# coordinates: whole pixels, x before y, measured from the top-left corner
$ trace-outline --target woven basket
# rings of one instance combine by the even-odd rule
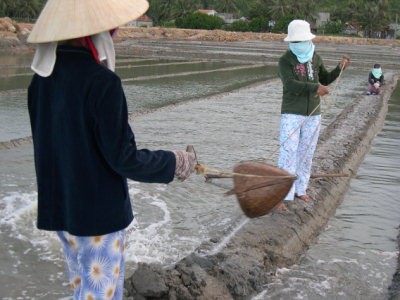
[[[234,173],[257,175],[267,177],[256,178],[258,177],[248,177],[236,175],[233,176],[234,188],[230,194],[235,194],[242,210],[248,218],[253,218],[262,216],[266,214],[280,202],[282,201],[289,191],[297,177],[277,167],[261,162],[243,162],[234,167]]]

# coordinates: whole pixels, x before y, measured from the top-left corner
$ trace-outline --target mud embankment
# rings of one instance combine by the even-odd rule
[[[125,27],[121,27],[118,32],[118,40],[134,39],[147,40],[169,40],[208,41],[228,42],[239,41],[282,41],[287,34],[282,34],[266,32],[265,33],[249,32],[237,32],[218,30],[185,29],[154,27],[147,28]],[[381,45],[400,46],[400,40],[395,40],[375,39],[355,37],[335,36],[326,36],[318,35],[315,39],[316,42],[331,43],[338,43],[360,45]]]
[[[20,47],[26,44],[26,39],[30,32],[31,26],[20,23],[18,23],[11,19],[7,17],[3,18],[0,18],[0,48],[9,48]]]
[[[391,300],[400,300],[400,255],[399,253],[397,264],[397,269],[393,277],[391,286],[389,288],[389,295],[388,299]],[[400,232],[397,238],[398,248],[399,250],[400,248]]]
[[[208,41],[223,42],[246,41],[282,41],[286,34],[280,34],[267,32],[263,33],[249,32],[236,32],[220,30],[184,29],[173,28],[153,27],[148,28],[140,27],[120,27],[116,38],[115,39],[117,43],[126,40],[152,40],[158,41],[165,40],[176,41],[180,40],[191,41]],[[26,40],[34,24],[23,23],[19,23],[7,17],[0,19],[0,48],[25,48],[27,45]],[[360,45],[373,45],[400,46],[400,40],[371,39],[366,38],[339,36],[325,36],[317,35],[315,42],[332,43],[338,43]]]
[[[277,268],[287,267],[295,263],[313,242],[341,202],[352,178],[325,178],[311,181],[310,188],[311,201],[307,203],[297,200],[290,204],[288,212],[273,212],[261,218],[248,220],[238,226],[235,233],[225,241],[214,239],[201,245],[195,252],[178,262],[172,267],[166,268],[156,265],[140,264],[135,272],[125,283],[127,299],[246,299],[263,290],[263,286],[272,278]],[[321,135],[314,159],[314,173],[347,173],[354,174],[368,151],[373,139],[382,126],[386,115],[390,96],[397,83],[398,75],[387,74],[387,82],[381,96],[365,96],[361,95],[342,111],[335,121],[326,128]]]

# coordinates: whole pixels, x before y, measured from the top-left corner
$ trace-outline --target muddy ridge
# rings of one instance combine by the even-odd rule
[[[193,253],[171,267],[165,268],[159,265],[139,264],[138,268],[132,276],[126,279],[126,299],[248,299],[263,290],[263,286],[273,277],[277,268],[287,267],[295,263],[314,241],[342,200],[352,178],[329,178],[310,180],[310,195],[313,200],[307,203],[297,200],[289,204],[289,212],[273,212],[261,218],[247,220],[238,226],[230,238],[225,241],[214,239],[204,243]],[[398,75],[388,73],[385,88],[380,96],[359,96],[322,132],[314,158],[313,173],[344,173],[355,174],[369,148],[374,137],[383,125],[388,107],[388,101],[398,79]]]
[[[219,30],[184,29],[174,28],[152,27],[148,28],[142,27],[120,27],[116,38],[116,42],[135,39],[144,40],[154,40],[158,41],[165,40],[207,41],[226,42],[243,41],[282,41],[286,34],[281,34],[266,32],[262,33],[252,32],[236,32]],[[24,23],[18,23],[8,17],[0,18],[0,48],[6,49],[21,48],[29,47],[26,42],[28,36],[34,24]],[[315,42],[338,43],[360,45],[373,45],[400,46],[400,40],[390,40],[354,37],[338,36],[327,36],[317,35]]]

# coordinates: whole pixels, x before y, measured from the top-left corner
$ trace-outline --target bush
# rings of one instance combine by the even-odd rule
[[[174,28],[176,27],[175,20],[168,20],[170,21],[165,21],[162,25],[163,27],[170,28]]]
[[[224,21],[220,18],[216,16],[211,16],[206,14],[195,12],[183,18],[180,18],[176,19],[175,23],[178,28],[197,29],[205,29],[210,30],[217,29],[221,29],[224,24]]]
[[[249,23],[247,21],[243,20],[240,20],[236,21],[231,24],[226,26],[226,30],[230,31],[234,31],[243,32],[250,31]]]
[[[344,24],[339,20],[335,21],[331,21],[325,24],[322,28],[323,29],[325,33],[330,34],[338,34],[342,33],[342,32],[344,28]]]
[[[267,18],[261,17],[257,17],[253,19],[250,22],[249,26],[251,31],[256,32],[264,32],[269,31],[269,21]]]
[[[287,33],[287,28],[289,24],[292,20],[297,19],[295,16],[291,15],[287,15],[277,20],[273,29],[273,32],[276,33]]]

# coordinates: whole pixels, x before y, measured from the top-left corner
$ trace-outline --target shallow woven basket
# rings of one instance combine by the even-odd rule
[[[297,177],[279,168],[269,164],[261,162],[244,162],[235,166],[233,172],[235,173],[257,175],[267,177],[256,178],[258,177],[248,177],[236,175],[233,176],[234,188],[229,194],[235,194],[243,212],[250,218],[260,217],[266,214],[280,202],[283,200],[291,188]]]

